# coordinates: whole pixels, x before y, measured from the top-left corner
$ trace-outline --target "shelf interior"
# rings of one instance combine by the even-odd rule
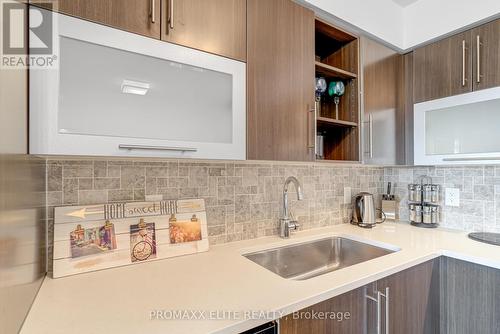
[[[333,66],[316,61],[315,64],[316,71],[317,75],[323,76],[324,77],[328,79],[331,78],[336,79],[334,78],[340,79],[349,80],[357,78],[357,74],[338,68]]]
[[[359,161],[359,127],[358,64],[359,42],[356,37],[317,18],[315,24],[315,67],[316,77],[324,77],[328,85],[333,81],[343,81],[345,88],[345,94],[339,98],[339,103],[336,109],[334,97],[325,92],[316,104],[317,117],[316,121],[318,131],[323,137],[323,152],[324,160],[351,161]]]
[[[318,127],[329,127],[333,126],[350,127],[357,127],[359,123],[354,122],[341,120],[324,117],[319,116],[318,118],[317,116]]]

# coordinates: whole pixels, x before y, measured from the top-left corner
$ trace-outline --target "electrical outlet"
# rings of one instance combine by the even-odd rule
[[[447,206],[458,207],[460,204],[460,189],[456,188],[445,188],[445,205]]]
[[[343,203],[346,204],[350,204],[352,201],[352,194],[351,187],[344,187],[344,199]]]

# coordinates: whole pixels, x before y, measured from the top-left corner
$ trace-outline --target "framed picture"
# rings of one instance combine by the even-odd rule
[[[198,241],[202,239],[201,223],[199,218],[194,213],[190,220],[178,220],[173,214],[169,220],[169,229],[170,243],[172,244],[189,242]]]
[[[84,229],[79,224],[76,229],[70,233],[71,258],[76,258],[84,256],[97,254],[116,249],[116,239],[115,234],[114,225],[108,221],[104,226]]]
[[[142,218],[138,224],[130,226],[130,241],[131,261],[133,262],[144,261],[150,259],[156,258],[156,243],[155,222],[147,223]]]

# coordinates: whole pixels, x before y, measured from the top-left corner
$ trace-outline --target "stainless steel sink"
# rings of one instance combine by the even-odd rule
[[[392,253],[396,251],[371,245],[364,243],[341,237],[329,237],[329,238],[317,240],[266,250],[245,254],[243,256],[284,278],[298,280],[303,280],[330,272]]]

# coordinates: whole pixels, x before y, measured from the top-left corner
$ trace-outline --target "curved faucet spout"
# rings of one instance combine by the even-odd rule
[[[297,195],[297,199],[299,200],[303,200],[303,194],[301,185],[297,178],[293,176],[291,176],[286,179],[283,189],[283,219],[289,219],[288,200],[288,188],[290,183],[293,183],[296,189]]]

